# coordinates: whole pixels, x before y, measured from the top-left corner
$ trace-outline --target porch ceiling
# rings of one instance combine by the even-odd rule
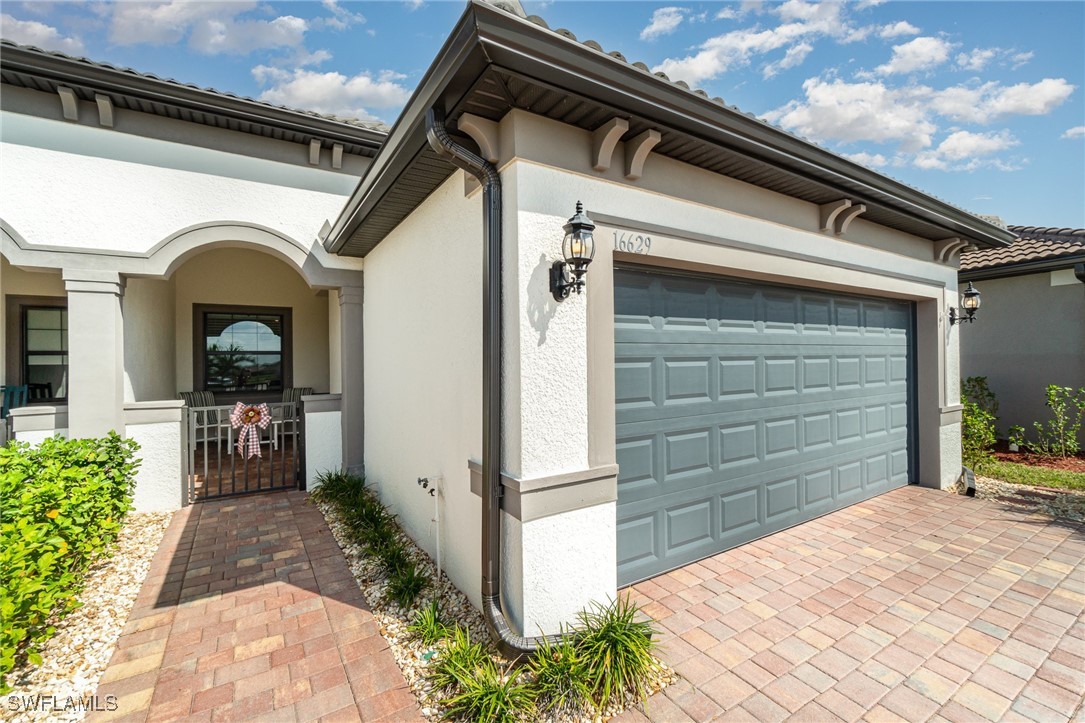
[[[429,149],[424,132],[424,112],[434,106],[445,109],[450,130],[463,112],[497,120],[513,109],[521,109],[592,131],[617,115],[630,121],[624,138],[631,138],[651,127],[663,136],[653,152],[818,205],[846,197],[867,206],[865,219],[931,240],[955,236],[984,247],[1004,246],[1014,238],[1009,232],[954,206],[834,154],[704,94],[651,73],[643,64],[629,64],[620,53],[605,53],[594,41],[580,42],[567,31],[551,31],[540,18],[523,19],[473,0],[393,129],[391,134],[325,242],[329,250],[343,255],[365,256],[456,169]],[[470,138],[457,136],[459,142],[475,148]]]

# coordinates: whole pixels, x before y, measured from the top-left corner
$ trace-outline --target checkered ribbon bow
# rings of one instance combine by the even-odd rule
[[[246,405],[238,401],[229,416],[232,428],[240,430],[237,441],[237,451],[247,458],[262,457],[259,444],[260,430],[266,429],[271,421],[271,414],[267,404],[251,405]],[[246,445],[248,450],[245,454]]]

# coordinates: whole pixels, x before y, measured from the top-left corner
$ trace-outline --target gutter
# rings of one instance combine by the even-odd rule
[[[509,625],[501,605],[500,563],[501,559],[500,528],[502,398],[501,379],[502,319],[502,201],[500,176],[495,166],[452,140],[447,131],[443,112],[431,107],[426,113],[426,138],[436,153],[478,179],[483,187],[484,278],[483,283],[483,383],[482,514],[482,607],[487,627],[503,656],[512,659],[533,653],[538,647],[541,638],[529,638],[516,635]]]

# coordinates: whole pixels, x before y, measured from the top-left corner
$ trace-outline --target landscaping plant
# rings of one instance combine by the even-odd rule
[[[35,447],[15,441],[0,449],[0,617],[0,692],[8,691],[7,674],[24,661],[40,665],[39,646],[55,633],[55,622],[77,607],[84,574],[93,563],[108,552],[132,503],[138,445],[111,432],[106,438],[66,440],[55,436]]]
[[[987,384],[987,378],[982,376],[965,378],[961,383],[962,423],[962,463],[975,471],[979,470],[993,459],[991,452],[997,438],[996,422],[998,406],[996,397]]]
[[[434,661],[431,678],[434,690],[438,692],[453,692],[459,689],[487,663],[493,663],[483,643],[471,641],[470,632],[466,627],[457,626],[453,632],[444,649]]]
[[[557,642],[543,638],[538,648],[528,661],[527,669],[531,677],[531,685],[536,705],[541,713],[557,716],[575,716],[583,712],[590,702],[592,689],[588,665],[576,646],[572,635],[563,635]]]
[[[580,624],[574,635],[575,644],[588,669],[588,681],[592,697],[601,711],[610,703],[622,701],[630,694],[642,700],[647,698],[646,682],[656,664],[652,655],[654,631],[649,622],[637,620],[638,607],[627,597],[619,597],[606,606],[593,602],[591,607],[577,614]]]
[[[1079,450],[1078,436],[1085,413],[1085,387],[1079,389],[1075,392],[1071,387],[1062,387],[1053,384],[1046,387],[1046,405],[1052,410],[1053,419],[1044,424],[1034,421],[1033,426],[1038,436],[1037,442],[1029,445],[1039,454],[1063,458],[1076,455]]]
[[[460,692],[444,702],[447,707],[444,717],[448,719],[471,721],[483,721],[500,723],[530,719],[532,711],[532,691],[511,668],[502,674],[492,658],[487,657],[482,665],[460,679]]]
[[[411,623],[408,628],[412,635],[420,640],[424,645],[431,646],[444,639],[451,633],[452,629],[444,620],[438,599],[434,598],[429,605],[417,610]]]

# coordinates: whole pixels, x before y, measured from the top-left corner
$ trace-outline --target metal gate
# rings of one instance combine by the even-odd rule
[[[243,451],[238,449],[238,430],[231,425],[230,414],[234,405],[186,407],[186,473],[188,502],[193,502],[244,494],[298,488],[303,465],[301,404],[291,403],[268,403],[272,419],[265,429],[255,429],[258,455],[250,457],[248,443]]]

